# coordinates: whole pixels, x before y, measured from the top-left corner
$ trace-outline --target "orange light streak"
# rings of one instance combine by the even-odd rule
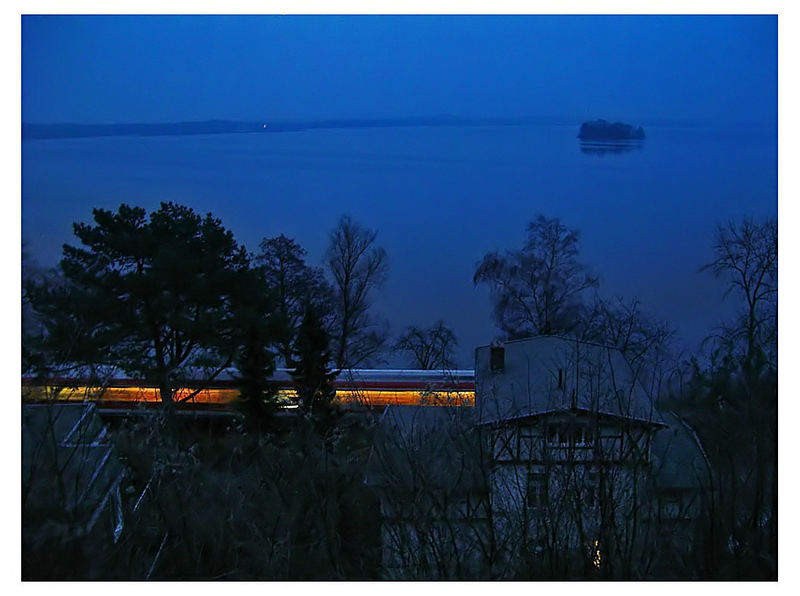
[[[337,389],[336,402],[341,403],[352,403],[372,406],[383,405],[439,405],[459,406],[463,405],[470,406],[474,405],[474,391],[442,392],[432,392],[413,390],[359,390]]]
[[[161,399],[158,389],[150,387],[117,387],[99,388],[83,386],[70,388],[60,387],[24,386],[23,391],[23,400],[28,401],[83,402],[93,401],[101,405],[105,403],[159,403]],[[413,390],[375,390],[337,389],[335,403],[371,406],[396,405],[426,405],[473,406],[475,397],[474,391],[444,391],[436,392]],[[203,389],[185,403],[200,404],[227,405],[232,403],[240,396],[237,389]],[[279,389],[277,401],[288,404],[296,402],[296,392],[290,389]],[[176,391],[175,400],[179,401],[189,395],[193,390],[184,388]]]

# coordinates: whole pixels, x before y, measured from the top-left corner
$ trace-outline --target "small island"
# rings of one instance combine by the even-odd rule
[[[581,127],[577,137],[582,140],[596,140],[600,141],[609,140],[642,140],[646,137],[642,127],[618,122],[611,123],[599,118],[599,120],[584,122]]]

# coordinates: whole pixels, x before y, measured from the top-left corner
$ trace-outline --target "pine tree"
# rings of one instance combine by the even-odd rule
[[[294,359],[296,366],[292,374],[293,380],[297,383],[296,391],[302,407],[306,410],[315,413],[327,411],[336,394],[333,384],[336,374],[329,366],[331,356],[329,344],[331,339],[324,327],[317,307],[310,302],[306,304],[296,343]]]
[[[239,307],[251,290],[252,270],[246,250],[235,241],[234,235],[210,214],[200,216],[189,207],[163,202],[158,210],[148,214],[144,208],[121,205],[116,212],[93,209],[94,224],[77,223],[72,227],[81,245],[64,245],[58,284],[29,283],[25,294],[42,325],[47,344],[43,352],[58,354],[70,367],[108,365],[158,388],[161,399],[167,409],[180,402],[188,401],[230,367],[240,348]]]
[[[277,408],[277,390],[269,378],[275,370],[275,355],[273,351],[275,333],[272,323],[274,308],[274,293],[270,292],[261,271],[252,269],[249,281],[250,285],[236,311],[236,324],[240,346],[239,351],[233,363],[237,371],[236,379],[239,390],[239,407],[246,414],[251,425],[257,427],[268,421]]]

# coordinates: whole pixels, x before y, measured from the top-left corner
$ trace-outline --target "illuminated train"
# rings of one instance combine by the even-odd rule
[[[342,372],[333,383],[336,390],[335,403],[355,407],[379,407],[391,405],[475,405],[474,370],[453,370],[443,371],[388,369],[354,369]],[[116,376],[100,382],[91,383],[85,379],[51,379],[44,382],[31,378],[22,378],[22,398],[26,403],[49,402],[65,403],[93,402],[104,409],[128,409],[136,407],[157,407],[161,402],[157,388],[128,377]],[[233,406],[239,395],[233,372],[223,374],[182,404],[183,408],[199,410],[227,410]],[[277,369],[270,379],[277,390],[278,400],[285,408],[297,407],[294,385],[289,369]],[[179,402],[196,390],[188,387],[178,390],[175,399]]]

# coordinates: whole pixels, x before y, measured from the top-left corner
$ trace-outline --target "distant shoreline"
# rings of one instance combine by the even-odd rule
[[[298,121],[237,121],[219,120],[149,123],[82,124],[74,123],[22,123],[21,130],[22,141],[35,140],[51,140],[81,138],[178,136],[224,134],[295,132],[314,130],[418,127],[525,126],[575,126],[576,130],[581,126],[578,118],[534,117],[479,118],[448,116],[427,117],[379,118],[339,118]],[[760,128],[772,124],[754,122],[742,123],[704,122],[656,118],[644,121],[644,125],[659,127],[687,127],[720,126],[734,129],[742,126]]]
[[[504,126],[545,124],[554,125],[573,125],[573,121],[550,118],[464,118],[443,116],[439,117],[396,118],[380,119],[331,119],[307,121],[260,122],[225,121],[219,120],[168,123],[87,124],[62,123],[50,124],[22,123],[22,140],[107,137],[132,136],[160,136],[288,132],[322,129],[405,127],[428,126]]]

